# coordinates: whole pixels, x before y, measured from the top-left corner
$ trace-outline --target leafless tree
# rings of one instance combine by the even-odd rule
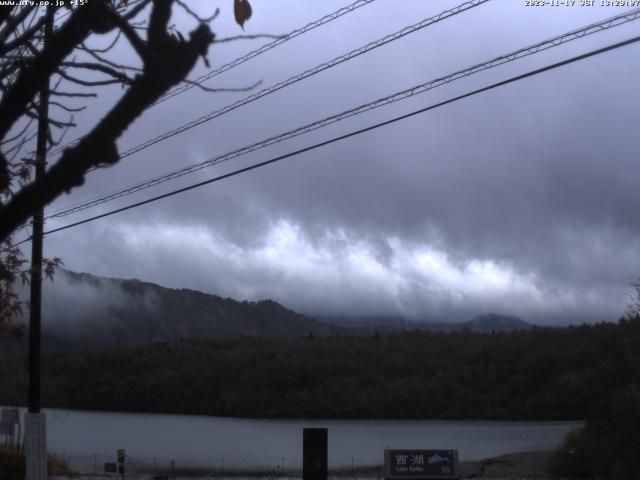
[[[0,333],[10,330],[9,322],[23,307],[13,292],[13,285],[24,272],[24,261],[19,250],[11,247],[13,233],[27,222],[37,209],[45,206],[62,194],[82,184],[90,170],[115,164],[119,159],[116,141],[137,118],[168,91],[182,82],[189,82],[188,75],[201,57],[206,62],[208,51],[215,39],[211,26],[218,14],[218,9],[205,16],[196,13],[185,0],[56,0],[57,6],[17,5],[0,7],[0,188]],[[59,145],[68,129],[74,127],[74,115],[84,108],[100,87],[116,84],[122,86],[122,95],[100,120],[81,138],[63,150],[39,181],[31,180],[33,139],[36,135],[40,89],[50,81],[50,111],[48,120],[47,143],[49,147]],[[181,9],[194,21],[193,29],[185,35],[170,24],[173,8]],[[252,15],[249,0],[224,0],[233,3],[235,18],[240,27]],[[115,47],[126,40],[135,54],[131,64],[124,64],[115,53]],[[58,259],[52,259],[43,267],[50,272]],[[97,47],[96,40],[105,44]]]
[[[631,284],[632,289],[633,289],[629,296],[630,298],[629,302],[627,306],[626,317],[630,319],[636,318],[636,319],[640,318],[640,278]]]

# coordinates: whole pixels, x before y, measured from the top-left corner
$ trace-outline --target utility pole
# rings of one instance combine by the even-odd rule
[[[26,480],[47,480],[46,421],[45,415],[40,411],[41,401],[40,389],[41,383],[41,309],[42,287],[43,239],[44,208],[40,207],[34,214],[33,220],[30,292],[29,355],[29,376],[28,409],[25,420]],[[48,131],[49,97],[50,80],[48,76],[43,82],[39,95],[38,126],[35,165],[35,182],[39,181],[45,175]],[[53,27],[54,9],[48,6],[45,13],[46,17],[44,28],[44,40],[45,46],[51,35]]]

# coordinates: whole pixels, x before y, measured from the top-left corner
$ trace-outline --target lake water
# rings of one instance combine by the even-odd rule
[[[389,420],[262,420],[159,414],[132,414],[46,409],[47,423],[48,451],[69,459],[73,465],[93,465],[99,471],[105,461],[114,461],[116,449],[125,448],[128,456],[139,461],[165,464],[173,459],[180,464],[219,465],[224,468],[260,466],[295,468],[302,464],[302,427],[327,427],[329,440],[329,464],[335,466],[382,464],[384,448],[458,448],[461,460],[473,460],[521,451],[553,449],[561,443],[567,433],[581,426],[581,422],[532,422]]]

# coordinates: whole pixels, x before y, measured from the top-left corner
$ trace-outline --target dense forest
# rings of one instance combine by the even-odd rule
[[[612,393],[611,397],[588,417],[584,427],[573,432],[568,436],[561,448],[557,450],[549,465],[550,471],[555,478],[574,478],[587,479],[596,478],[634,480],[640,479],[640,396],[640,385],[634,382]]]
[[[43,403],[49,407],[118,411],[159,412],[251,417],[395,418],[466,419],[583,419],[604,405],[613,393],[640,381],[640,319],[604,324],[495,333],[405,331],[361,337],[308,337],[297,339],[243,337],[231,340],[171,342],[130,349],[48,354],[43,359]],[[27,388],[26,356],[6,353],[0,357],[0,404],[25,404]]]

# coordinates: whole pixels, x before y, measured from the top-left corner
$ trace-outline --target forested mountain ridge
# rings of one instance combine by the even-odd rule
[[[370,335],[377,329],[382,331],[398,329],[426,329],[436,331],[454,331],[466,329],[479,332],[504,331],[531,327],[518,318],[495,314],[482,315],[469,322],[453,323],[422,323],[382,317],[373,320],[341,318],[341,325],[334,324],[330,319],[322,321],[297,313],[272,300],[241,301],[187,289],[173,289],[142,281],[117,279],[59,269],[52,284],[45,284],[42,343],[44,351],[72,351],[100,348],[138,346],[150,343],[175,341],[182,339],[213,339],[236,338],[240,336],[296,338],[311,335],[319,336],[336,335]],[[26,337],[20,343],[11,338],[0,338],[0,352],[26,351],[27,345]]]
[[[310,334],[320,336],[341,333],[347,329],[316,321],[297,313],[272,300],[241,301],[187,289],[173,289],[138,280],[127,280],[108,278],[60,269],[46,298],[43,310],[43,350],[48,351],[62,351],[139,345],[193,338],[233,338],[241,336],[298,337]],[[19,345],[14,339],[0,339],[0,351],[25,351],[26,338]]]
[[[630,385],[640,385],[640,319],[619,322],[559,328],[535,328],[507,333],[496,333],[405,331],[367,336],[306,337],[297,339],[244,337],[231,340],[171,342],[130,349],[45,355],[42,399],[45,406],[78,409],[177,413],[248,417],[486,419],[566,420],[583,418],[606,407],[609,397]],[[27,386],[25,355],[5,355],[0,358],[0,404],[25,403]]]

